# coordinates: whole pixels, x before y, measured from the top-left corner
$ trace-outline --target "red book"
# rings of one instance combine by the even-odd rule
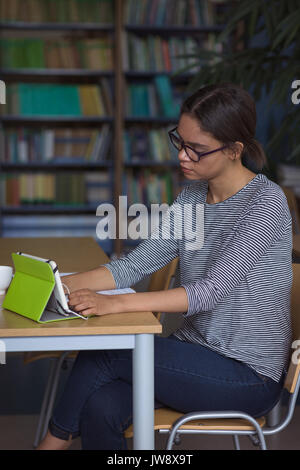
[[[169,45],[167,40],[162,40],[162,50],[164,63],[165,71],[170,72],[172,71],[172,67],[170,57]]]
[[[159,0],[153,0],[149,16],[149,24],[151,25],[155,24],[156,20],[157,11]]]

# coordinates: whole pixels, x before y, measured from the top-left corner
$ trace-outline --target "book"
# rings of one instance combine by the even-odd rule
[[[169,78],[164,75],[159,75],[161,76],[156,76],[154,80],[160,101],[163,113],[164,116],[173,118],[177,116],[180,110],[174,105],[172,93],[172,89]]]
[[[191,36],[180,37],[174,36],[164,37],[150,34],[145,37],[139,36],[132,34],[127,34],[124,39],[123,44],[124,70],[166,72],[177,72],[189,66],[193,55],[193,60],[195,63],[195,57],[198,49],[205,46],[207,42]],[[222,51],[222,45],[216,41],[216,37],[215,33],[210,33],[209,38],[209,46],[211,50]]]
[[[106,116],[112,113],[112,91],[110,85],[107,80],[103,79],[99,85],[85,85],[57,84],[31,84],[23,83],[7,86],[7,104],[2,106],[3,114],[13,115],[34,116],[84,116]]]
[[[82,22],[108,24],[113,24],[113,0],[21,0],[0,0],[0,7],[1,19],[7,21],[44,22],[78,23]]]
[[[17,130],[9,130],[1,133],[1,161],[8,163],[54,163],[73,163],[94,161],[94,162],[107,160],[112,144],[112,133],[109,125],[105,124],[98,130],[74,128],[75,129],[35,129],[21,128]]]
[[[175,197],[175,195],[178,191],[178,181],[172,176],[171,172],[156,172],[149,169],[136,170],[128,169],[123,178],[123,191],[128,195],[128,205],[138,202],[144,204],[149,207],[152,204],[159,204],[166,203],[171,205]]]
[[[172,25],[176,25],[183,26],[188,25],[201,27],[204,24],[216,24],[220,8],[219,5],[214,4],[211,0],[139,0],[137,3],[136,0],[127,0],[125,4],[124,13],[124,24],[139,25],[165,26]]]
[[[126,112],[128,116],[155,117],[159,117],[161,116],[176,120],[178,117],[180,107],[180,103],[183,96],[182,88],[177,86],[173,88],[170,79],[167,75],[158,75],[151,81],[135,83],[129,84],[126,96],[124,96]]]

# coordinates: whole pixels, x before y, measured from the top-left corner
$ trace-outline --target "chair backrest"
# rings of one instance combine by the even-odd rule
[[[300,371],[300,307],[300,264],[293,263],[293,283],[291,295],[291,308],[292,330],[293,335],[292,342],[299,340],[299,345],[297,345],[299,350],[293,349],[292,352],[290,363],[284,386],[290,393],[294,393],[297,381]]]
[[[177,268],[178,262],[178,258],[176,258],[168,264],[159,270],[152,274],[150,281],[149,280],[148,292],[160,291],[161,290],[166,290],[169,288],[172,278],[175,274]],[[161,312],[157,312],[156,316],[159,320],[161,316]]]
[[[283,190],[287,199],[288,205],[291,213],[293,228],[293,234],[300,234],[300,220],[299,209],[296,197],[294,192],[291,188],[283,186],[282,185],[282,190]]]

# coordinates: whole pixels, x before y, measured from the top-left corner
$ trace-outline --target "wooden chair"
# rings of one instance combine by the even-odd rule
[[[72,352],[66,351],[64,352],[58,351],[46,352],[30,352],[24,354],[24,363],[28,364],[41,359],[51,359],[51,365],[44,395],[34,442],[34,447],[37,447],[40,441],[45,435],[47,431],[48,425],[54,406],[61,371],[63,367],[67,367],[69,361],[74,361],[78,353],[76,351]],[[148,291],[152,291],[165,290],[169,288],[176,271],[178,262],[178,258],[176,258],[167,265],[153,274],[150,279],[148,287]],[[161,312],[155,314],[159,320],[161,317]]]
[[[151,276],[150,281],[148,287],[148,292],[151,292],[163,290],[167,290],[172,287],[176,272],[178,264],[178,258],[176,258],[167,265],[162,268]],[[159,321],[162,317],[162,312],[156,312],[155,314]]]
[[[287,391],[289,395],[287,410],[284,417],[277,425],[271,427],[266,424],[266,417],[256,419],[245,413],[235,411],[217,412],[195,412],[186,414],[180,413],[168,408],[162,408],[155,411],[155,422],[154,429],[162,433],[169,434],[166,450],[171,450],[174,443],[179,436],[185,434],[229,434],[233,436],[235,448],[240,450],[238,435],[248,435],[251,439],[253,443],[259,445],[262,450],[266,450],[265,436],[273,435],[281,431],[288,425],[292,418],[298,394],[300,383],[300,378],[299,374],[300,370],[300,264],[293,264],[293,273],[294,277],[291,298],[291,311],[292,317],[293,339],[292,347],[297,345],[298,351],[292,350],[291,358],[287,375],[285,380],[284,387]],[[132,437],[133,433],[133,429],[131,425],[125,432],[125,437]]]
[[[288,205],[291,213],[293,226],[293,235],[300,234],[300,220],[299,209],[297,201],[295,194],[292,189],[288,187],[283,186],[281,187],[284,192],[287,199]]]

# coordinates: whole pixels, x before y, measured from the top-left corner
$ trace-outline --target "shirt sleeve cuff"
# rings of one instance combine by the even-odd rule
[[[198,312],[197,311],[195,308],[195,304],[196,302],[194,288],[193,290],[192,284],[189,284],[181,286],[185,289],[188,301],[188,307],[187,311],[182,315],[186,316],[190,316],[193,315]]]
[[[117,289],[128,287],[130,287],[128,285],[124,285],[124,279],[122,284],[122,278],[119,271],[118,266],[116,266],[117,262],[113,261],[110,262],[102,265],[100,265],[106,267],[111,273],[114,279],[116,286]]]
[[[204,281],[195,281],[197,282],[190,283],[182,286],[186,291],[187,296],[188,300],[188,309],[186,313],[183,314],[186,316],[191,316],[201,312],[207,312],[212,310],[213,306],[212,298],[212,294],[207,285]]]

